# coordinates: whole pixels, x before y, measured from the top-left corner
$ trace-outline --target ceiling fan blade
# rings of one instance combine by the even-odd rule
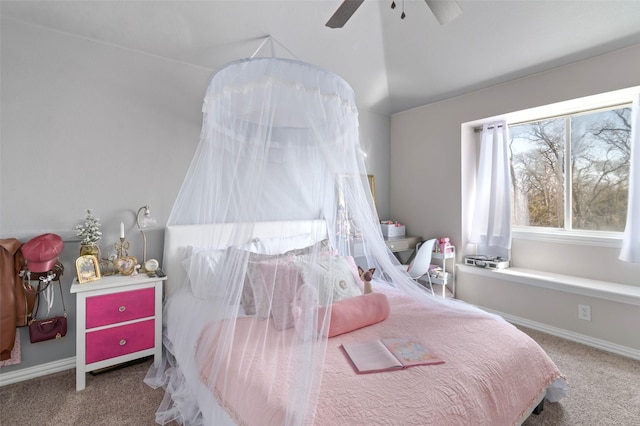
[[[454,19],[462,13],[462,10],[457,1],[453,0],[425,0],[425,1],[440,24],[443,25],[448,23]]]
[[[363,2],[365,0],[345,0],[327,22],[325,26],[332,28],[342,28],[344,25],[351,17]]]

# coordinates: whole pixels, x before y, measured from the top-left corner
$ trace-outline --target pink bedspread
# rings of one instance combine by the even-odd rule
[[[406,297],[391,296],[391,315],[387,320],[328,340],[321,389],[314,425],[516,425],[531,409],[549,385],[562,376],[555,365],[541,348],[525,334],[506,322],[496,320],[446,316],[420,306]],[[287,375],[269,365],[271,357],[264,355],[251,359],[239,344],[233,350],[244,355],[230,358],[244,360],[244,366],[232,365],[216,381],[217,387],[206,377],[201,378],[237,423],[250,425],[282,425],[287,396],[283,393]],[[350,341],[366,341],[379,338],[417,336],[444,360],[445,364],[414,367],[404,370],[362,375],[356,374],[340,349],[342,343]],[[275,340],[264,344],[274,350],[291,344],[294,330],[290,329],[283,332],[269,333]],[[245,318],[236,323],[237,342],[253,338],[251,334],[257,320]],[[208,371],[212,357],[200,345],[198,351],[206,359],[202,371]],[[230,394],[221,396],[219,384],[225,381]],[[206,327],[203,334],[211,331]]]

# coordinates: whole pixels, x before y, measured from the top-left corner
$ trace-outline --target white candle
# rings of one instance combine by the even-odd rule
[[[125,237],[124,232],[124,222],[121,222],[120,227],[120,238],[124,238]]]

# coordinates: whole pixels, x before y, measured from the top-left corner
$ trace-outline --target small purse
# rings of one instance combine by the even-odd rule
[[[63,315],[39,320],[36,318],[40,303],[41,294],[38,292],[37,299],[37,306],[33,314],[33,318],[29,323],[29,334],[31,343],[33,343],[60,338],[65,336],[67,332],[67,314],[60,280],[58,278],[58,282],[64,311]]]
[[[29,323],[29,334],[31,343],[33,343],[60,338],[66,335],[67,329],[67,320],[66,316],[58,316],[40,320],[34,320]]]

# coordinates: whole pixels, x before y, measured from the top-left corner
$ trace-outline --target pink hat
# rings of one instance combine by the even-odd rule
[[[53,269],[58,259],[58,255],[62,252],[63,246],[62,238],[55,234],[48,233],[33,238],[23,245],[21,249],[24,257],[27,262],[28,269],[32,272],[46,272]]]

